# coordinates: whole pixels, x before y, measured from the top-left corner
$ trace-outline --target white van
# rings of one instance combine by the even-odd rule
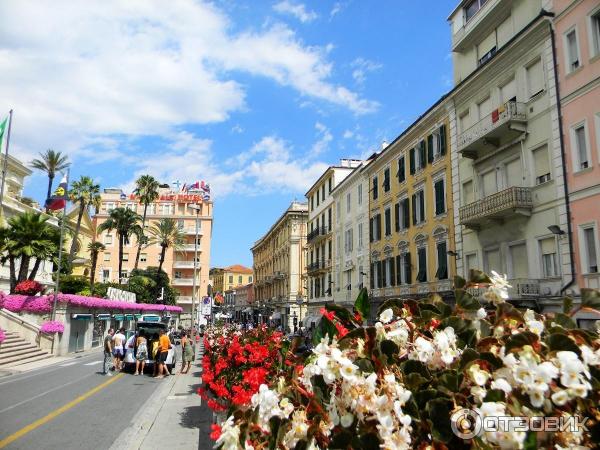
[[[148,343],[148,357],[145,363],[145,367],[153,370],[155,362],[152,356],[152,344],[159,335],[159,330],[167,331],[167,327],[166,324],[158,322],[152,322],[138,321],[136,327],[136,332],[138,333],[143,330]],[[134,371],[136,361],[134,355],[134,348],[127,347],[124,359],[124,368],[129,371],[129,370]],[[169,349],[166,361],[166,366],[170,373],[172,372],[176,364],[176,359],[175,346],[173,345],[171,349]]]

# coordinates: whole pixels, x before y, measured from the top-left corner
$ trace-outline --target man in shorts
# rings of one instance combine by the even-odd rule
[[[104,349],[103,370],[103,374],[107,376],[111,376],[110,369],[111,362],[112,358],[112,351],[113,349],[112,342],[114,331],[111,327],[104,339]]]
[[[124,349],[126,338],[124,334],[125,330],[124,328],[120,328],[118,332],[113,336],[113,352],[115,369],[119,371],[122,369],[122,362],[124,358],[125,348]]]
[[[171,345],[169,337],[165,333],[164,329],[159,329],[159,347],[157,355],[158,355],[158,374],[155,378],[165,378],[163,377],[169,373],[166,367],[166,361],[169,349]]]

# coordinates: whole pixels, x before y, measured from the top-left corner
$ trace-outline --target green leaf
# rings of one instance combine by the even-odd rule
[[[505,395],[504,391],[497,389],[489,389],[486,394],[485,399],[484,397],[484,402],[504,402],[505,400]]]
[[[461,358],[459,367],[461,370],[465,368],[469,363],[477,359],[479,359],[479,353],[473,349],[472,348],[468,348],[463,351]]]
[[[452,313],[452,307],[445,302],[440,298],[439,298],[434,301],[434,304],[440,312],[440,316],[443,318],[449,317]]]
[[[370,373],[374,372],[374,367],[372,363],[369,359],[364,358],[360,358],[360,359],[355,360],[355,363],[363,373]]]
[[[562,313],[557,313],[554,320],[552,321],[554,322],[562,327],[566,329],[573,329],[577,328],[577,325],[573,319],[571,318],[566,314]]]
[[[447,398],[438,398],[429,401],[425,407],[429,417],[428,422],[431,428],[431,432],[434,439],[446,443],[450,441],[454,435],[451,428],[450,419],[450,412],[452,408],[452,404]]]
[[[532,345],[538,341],[538,336],[534,333],[527,331],[525,331],[520,333],[513,335],[506,341],[505,349],[507,353],[514,349],[519,349],[527,345]]]
[[[316,346],[319,342],[320,344],[321,339],[327,336],[331,339],[338,334],[337,330],[332,322],[327,319],[326,317],[322,317],[313,335],[313,342]]]
[[[457,333],[458,341],[457,346],[460,348],[473,347],[477,339],[476,330],[472,328],[467,328]]]
[[[367,289],[363,287],[360,292],[355,301],[354,308],[361,316],[364,320],[368,320],[370,316],[370,304]]]
[[[523,443],[523,450],[537,450],[538,448],[537,437],[537,433],[533,431],[529,431],[527,434],[525,439]]]
[[[431,375],[426,365],[421,361],[409,359],[405,361],[400,365],[401,370],[405,376],[409,375],[411,373],[417,373],[421,375],[427,379],[431,379]]]
[[[379,450],[380,446],[380,442],[378,437],[375,432],[366,433],[361,435],[359,444],[353,448],[358,448],[366,450]]]
[[[342,428],[342,429],[337,431],[333,436],[333,439],[329,442],[329,447],[333,449],[344,449],[348,448],[352,440],[352,434],[347,430]]]
[[[463,278],[457,275],[455,276],[454,277],[454,288],[457,289],[462,289],[464,288],[466,284],[466,280]]]
[[[490,322],[484,319],[480,320],[480,332],[481,338],[485,338],[491,336],[492,332],[492,326]]]
[[[397,356],[399,352],[399,348],[397,344],[390,340],[384,340],[380,343],[380,347],[383,354],[384,354],[388,357],[388,361],[392,360],[395,356]]]
[[[462,374],[460,374],[454,370],[447,370],[438,377],[438,383],[447,389],[452,392],[459,392],[459,387],[461,382]]]
[[[349,310],[339,305],[334,304],[330,303],[325,306],[325,310],[331,311],[335,313],[337,319],[341,320],[347,323],[354,323],[354,318]]]
[[[440,392],[435,389],[422,389],[415,392],[414,391],[413,396],[419,410],[424,409],[426,405],[429,401],[437,398],[440,396]]]
[[[491,280],[488,275],[483,272],[479,270],[474,269],[470,269],[469,276],[469,282],[477,284],[487,284],[491,283]]]
[[[504,319],[509,320],[514,320],[520,323],[524,323],[524,318],[522,313],[512,305],[506,302],[498,305],[497,310],[497,320]]]
[[[480,354],[479,359],[486,361],[492,366],[494,370],[496,370],[504,366],[502,359],[497,356],[494,354],[490,352],[483,352],[481,353]]]
[[[462,289],[456,289],[455,294],[456,302],[457,306],[466,311],[475,311],[481,308],[481,303],[469,293]]]
[[[573,298],[569,297],[564,297],[563,300],[563,312],[564,314],[568,314],[572,311],[573,305]]]
[[[417,390],[424,384],[428,383],[428,380],[418,373],[414,372],[404,378],[404,382],[407,387],[413,392]]]
[[[404,305],[404,300],[398,299],[389,299],[385,301],[378,307],[377,313],[377,317],[385,310],[389,308],[403,309]]]
[[[340,339],[338,343],[341,349],[345,349],[349,347],[352,343],[353,339],[359,338],[366,339],[365,328],[359,327],[348,332],[345,336]]]
[[[595,289],[583,288],[581,290],[581,306],[584,308],[588,308],[598,310],[600,311],[600,291]]]
[[[554,333],[549,335],[547,339],[547,343],[550,351],[571,351],[577,354],[577,355],[581,355],[581,351],[576,343],[570,338],[566,334],[558,333]]]

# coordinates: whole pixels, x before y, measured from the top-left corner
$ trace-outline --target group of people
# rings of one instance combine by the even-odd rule
[[[160,379],[170,374],[166,363],[169,351],[173,345],[170,336],[162,329],[152,335],[148,335],[143,329],[126,339],[124,328],[120,328],[117,332],[111,327],[104,340],[104,350],[103,375],[111,376],[111,370],[120,371],[124,370],[124,361],[127,349],[131,349],[135,362],[135,376],[143,375],[147,359],[152,359],[154,363],[153,377]],[[191,369],[191,364],[195,357],[195,347],[187,331],[182,331],[180,341],[182,353],[182,363],[180,374],[186,374]],[[173,333],[172,329],[169,334]]]

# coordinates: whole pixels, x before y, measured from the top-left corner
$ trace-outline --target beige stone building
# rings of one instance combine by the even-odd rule
[[[307,230],[308,204],[294,201],[279,218],[264,236],[258,240],[252,248],[255,277],[255,283],[254,320],[265,321],[269,318],[272,323],[280,324],[285,328],[292,330],[300,324],[307,314],[306,303],[306,289],[303,283],[303,276],[305,272],[306,258],[304,249],[306,241]]]
[[[160,196],[157,201],[149,205],[146,223],[146,234],[151,226],[163,218],[171,218],[177,221],[179,227],[185,236],[185,242],[181,250],[175,252],[173,248],[167,248],[163,269],[168,275],[172,285],[178,292],[177,304],[184,309],[184,319],[186,313],[191,313],[194,279],[194,257],[196,233],[196,221],[198,221],[198,232],[196,288],[195,298],[197,307],[201,298],[207,295],[209,272],[213,214],[213,201],[204,201],[201,194],[190,194],[175,192],[164,184],[160,191]],[[106,250],[99,256],[96,279],[100,281],[118,281],[118,239],[114,230],[99,233],[96,238],[106,246]],[[118,207],[128,208],[142,215],[144,207],[135,195],[127,195],[120,189],[104,189],[100,209],[94,217],[96,230],[108,218],[111,210]],[[142,248],[138,268],[158,267],[161,248],[157,243]],[[133,237],[125,246],[123,256],[123,272],[120,279],[126,279],[134,267],[138,241]],[[198,211],[191,208],[192,205],[199,205]]]
[[[214,294],[219,293],[223,295],[227,292],[239,286],[245,285],[253,282],[253,269],[237,264],[236,264],[223,268],[212,268],[210,271],[210,276],[212,280],[212,290]]]

